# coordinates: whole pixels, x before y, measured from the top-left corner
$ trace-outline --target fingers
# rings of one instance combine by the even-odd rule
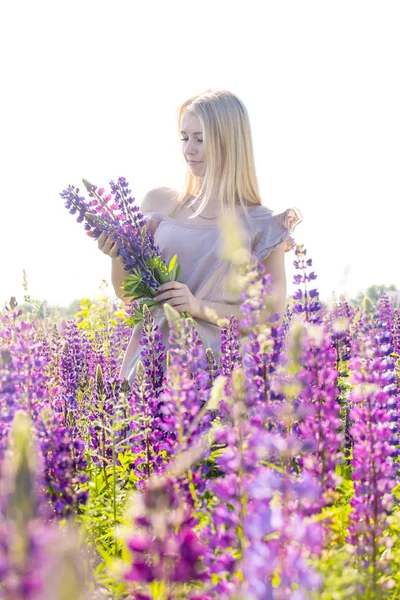
[[[119,250],[118,245],[114,240],[112,234],[107,235],[106,232],[103,231],[98,239],[98,246],[101,251],[106,254],[114,258],[118,257]]]
[[[99,249],[103,250],[104,243],[107,237],[106,233],[103,231],[97,240]]]
[[[109,255],[113,258],[117,258],[119,254],[119,249],[118,244],[114,242],[111,248],[110,249]]]

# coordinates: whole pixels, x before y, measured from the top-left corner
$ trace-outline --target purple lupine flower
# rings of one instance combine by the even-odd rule
[[[362,562],[368,565],[369,580],[368,585],[374,594],[378,594],[379,586],[379,548],[383,531],[387,526],[387,516],[393,504],[392,490],[395,484],[393,458],[395,441],[391,427],[392,422],[398,420],[398,408],[397,403],[390,394],[390,390],[385,391],[388,382],[386,376],[388,366],[392,369],[392,358],[387,354],[388,347],[383,337],[376,336],[376,331],[371,326],[371,322],[365,315],[363,328],[371,327],[368,337],[357,342],[359,350],[358,356],[350,360],[350,367],[352,371],[350,401],[355,405],[350,414],[354,424],[350,430],[354,440],[352,464],[353,468],[354,496],[350,503],[353,509],[350,515],[350,521],[348,541],[356,546],[357,552]]]
[[[221,364],[220,375],[229,376],[233,369],[242,364],[242,358],[241,353],[239,323],[238,319],[231,315],[228,326],[221,329],[221,349],[220,366]]]
[[[32,419],[36,419],[42,407],[46,405],[47,399],[47,391],[45,369],[49,358],[42,351],[42,342],[35,340],[33,325],[18,318],[22,315],[19,311],[14,310],[5,314],[2,319],[3,325],[9,325],[1,331],[2,343],[0,349],[0,408],[2,417],[0,423],[0,460],[7,443],[7,438],[15,412],[19,409],[25,409]]]
[[[205,561],[211,573],[218,577],[218,583],[214,585],[213,592],[224,599],[238,591],[239,581],[237,573],[240,558],[243,554],[245,543],[243,536],[244,521],[247,507],[247,497],[245,487],[245,480],[257,467],[257,457],[253,448],[248,444],[253,430],[251,423],[244,418],[246,412],[245,393],[245,376],[242,367],[240,367],[233,370],[231,375],[230,398],[227,398],[225,427],[217,433],[215,443],[221,449],[215,462],[222,476],[215,479],[209,487],[215,498],[210,524],[203,528],[201,535],[203,541],[211,551],[205,557]]]
[[[141,352],[142,359],[142,363],[146,376],[151,383],[155,395],[162,386],[164,375],[163,368],[166,357],[165,351],[165,345],[162,343],[163,335],[159,330],[159,326],[155,324],[154,318],[152,316],[146,305],[144,305],[143,316],[142,337],[139,343],[144,348]]]
[[[337,387],[336,353],[331,340],[328,329],[325,325],[309,325],[306,321],[303,326],[301,364],[302,366],[296,376],[303,388],[298,397],[299,407],[304,415],[299,424],[298,429],[300,436],[307,444],[308,450],[299,459],[299,463],[304,472],[310,473],[319,483],[321,494],[316,505],[310,507],[311,512],[318,510],[333,501],[336,484],[335,466],[341,461],[341,446],[342,442],[340,408],[337,398],[339,391]]]
[[[300,286],[303,283],[303,289],[299,288],[292,297],[297,301],[293,307],[293,313],[298,314],[303,314],[306,321],[313,323],[320,323],[322,319],[321,312],[321,304],[319,300],[319,295],[317,289],[308,289],[307,283],[318,278],[314,272],[307,272],[307,267],[311,267],[312,263],[312,259],[304,259],[307,252],[303,245],[297,245],[295,251],[297,259],[293,263],[296,269],[302,272],[294,276],[293,283]]]
[[[43,469],[45,490],[50,502],[54,515],[68,515],[75,511],[82,505],[86,503],[88,496],[88,490],[86,484],[88,477],[85,471],[87,464],[84,453],[85,447],[83,440],[77,434],[75,428],[61,425],[62,415],[48,411],[43,410],[36,424],[36,433],[44,461]]]
[[[246,378],[248,406],[253,413],[257,413],[260,419],[266,421],[269,401],[282,399],[281,395],[275,391],[272,382],[273,374],[280,360],[283,346],[284,327],[277,327],[272,324],[267,327],[260,323],[261,311],[267,308],[273,284],[271,275],[265,273],[265,268],[258,261],[247,266],[249,270],[247,278],[249,284],[246,290],[241,295],[241,310],[245,317],[239,322],[243,328],[251,327],[248,336],[248,341],[243,348],[243,365]],[[280,316],[274,315],[270,321],[276,320]]]
[[[197,330],[193,321],[182,318],[174,308],[167,304],[164,307],[167,317],[170,329],[169,334],[169,351],[171,364],[179,365],[181,369],[188,370],[196,385],[199,390],[204,390],[205,395],[202,400],[207,402],[208,394],[207,388],[209,381],[209,377],[207,372],[208,364],[205,347],[203,342],[199,336]]]
[[[132,450],[136,456],[134,464],[135,475],[139,478],[136,484],[137,489],[143,489],[148,479],[155,473],[159,473],[165,469],[165,458],[160,449],[166,434],[161,429],[160,403],[159,399],[155,394],[152,384],[145,372],[141,361],[139,361],[135,377],[130,387],[128,396],[130,405],[131,419],[130,428],[132,432]]]
[[[393,339],[393,350],[395,354],[399,357],[400,357],[400,309],[398,308],[394,310],[393,319],[392,333]]]
[[[276,433],[269,433],[255,414],[254,406],[247,409],[244,393],[245,389],[245,377],[240,368],[233,372],[232,397],[228,403],[231,426],[226,426],[217,436],[218,446],[224,445],[217,459],[217,464],[223,476],[216,479],[209,489],[215,496],[214,506],[211,512],[211,523],[201,531],[202,539],[211,551],[205,557],[205,562],[218,581],[213,588],[213,592],[227,599],[241,591],[247,599],[290,598],[296,587],[304,591],[315,590],[321,583],[320,578],[307,562],[310,557],[318,554],[321,544],[321,526],[303,517],[305,507],[316,500],[320,492],[318,483],[306,474],[300,478],[268,467],[265,463],[289,461],[300,451],[301,443],[295,434],[285,438]],[[275,570],[282,574],[278,589],[272,590],[271,578]],[[245,575],[245,583],[241,585],[235,574],[239,567]],[[276,503],[278,493],[282,502]]]
[[[319,555],[322,543],[322,530],[320,524],[302,517],[302,501],[305,497],[307,502],[315,502],[318,495],[318,487],[312,479],[307,477],[297,480],[286,473],[282,473],[260,466],[257,473],[247,484],[249,507],[244,530],[248,540],[242,567],[244,576],[243,591],[249,600],[277,600],[281,598],[308,598],[310,592],[318,590],[323,580],[309,563],[308,559]],[[272,577],[275,572],[279,572],[279,582],[273,586]]]
[[[0,589],[11,600],[50,600],[58,596],[58,590],[61,584],[71,600],[78,598],[78,589],[83,587],[82,573],[79,567],[77,548],[70,545],[70,536],[59,529],[58,525],[45,522],[42,517],[43,510],[40,504],[40,470],[32,435],[31,422],[26,412],[18,410],[15,415],[12,427],[10,442],[11,449],[2,466],[2,476],[0,483]],[[60,581],[60,573],[65,571],[64,563],[68,570],[68,581]]]
[[[344,414],[344,452],[346,464],[350,464],[349,463],[353,441],[350,431],[351,425],[350,413],[351,407],[348,401],[349,384],[348,381],[350,373],[348,367],[348,362],[351,356],[352,344],[350,332],[355,315],[355,311],[350,306],[346,300],[341,300],[337,306],[332,310],[327,319],[330,330],[331,337],[336,353],[336,367],[339,376],[337,384],[339,391],[338,401]]]

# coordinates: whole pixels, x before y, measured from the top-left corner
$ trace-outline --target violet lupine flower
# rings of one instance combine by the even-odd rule
[[[399,455],[398,445],[400,441],[399,437],[398,420],[400,404],[400,392],[395,360],[393,354],[394,350],[393,343],[393,310],[386,295],[382,295],[379,304],[379,318],[374,336],[377,352],[377,356],[381,357],[384,368],[382,374],[383,391],[388,394],[389,398],[387,408],[390,415],[390,427],[393,433],[392,445],[393,447],[393,458],[397,458]]]
[[[46,404],[47,392],[45,369],[49,358],[42,352],[42,343],[34,340],[32,325],[18,318],[22,315],[18,310],[2,316],[3,324],[10,325],[2,330],[2,337],[4,341],[0,348],[0,408],[2,417],[0,423],[0,458],[6,446],[11,423],[18,408],[24,409],[28,412],[31,418],[36,419],[42,407]]]
[[[339,372],[341,365],[350,359],[351,353],[351,336],[350,329],[354,316],[354,312],[346,300],[342,300],[330,313],[328,320],[330,327],[330,334],[336,350],[336,365]]]
[[[262,463],[287,461],[298,453],[302,444],[295,434],[284,438],[276,433],[269,433],[252,413],[251,407],[248,420],[245,398],[245,377],[240,368],[233,372],[233,396],[228,403],[232,425],[225,428],[217,437],[218,444],[226,445],[216,461],[223,476],[216,479],[209,489],[218,500],[211,511],[211,523],[201,531],[202,539],[211,551],[204,559],[216,582],[213,588],[214,593],[224,600],[233,596],[257,600],[285,598],[304,597],[306,593],[317,588],[321,582],[320,578],[307,562],[310,557],[318,554],[321,546],[321,526],[303,517],[304,507],[311,502],[315,502],[320,492],[318,483],[306,474],[300,478],[273,469]],[[275,572],[279,573],[279,587],[272,588],[272,576]],[[242,585],[236,576],[238,568],[244,573],[245,579]]]
[[[220,366],[221,364],[220,374],[228,377],[236,366],[241,366],[242,362],[240,339],[239,322],[233,315],[231,315],[228,326],[221,328],[221,347]]]
[[[160,449],[160,445],[165,436],[165,432],[160,429],[161,420],[160,403],[157,397],[163,384],[164,378],[163,367],[166,356],[165,347],[161,341],[163,336],[146,305],[143,308],[143,318],[142,337],[139,343],[144,347],[140,354],[143,358],[139,363],[136,371],[136,375],[131,385],[126,381],[127,388],[130,388],[129,398],[130,412],[134,416],[130,426],[133,431],[133,450],[136,455],[134,466],[136,474],[140,480],[144,477],[149,478],[154,472],[158,472],[164,463]],[[138,483],[140,489],[143,483]]]
[[[354,510],[350,514],[350,521],[348,541],[355,545],[357,553],[368,567],[368,572],[371,578],[369,584],[374,593],[378,593],[378,582],[379,570],[378,561],[382,532],[388,526],[387,517],[393,504],[392,490],[395,484],[393,458],[393,436],[391,424],[393,418],[398,419],[397,407],[391,406],[391,396],[384,389],[387,383],[384,376],[387,366],[389,357],[384,358],[372,340],[366,340],[363,353],[359,357],[351,359],[350,364],[353,388],[349,397],[354,406],[350,414],[354,423],[350,431],[354,439],[353,458],[352,462],[353,468],[354,496],[350,503]]]
[[[120,403],[124,403],[125,398],[120,398],[122,384],[116,376],[112,379],[104,378],[101,364],[97,364],[92,400],[90,406],[90,412],[88,416],[90,437],[91,458],[96,465],[100,465],[105,469],[111,462],[113,458],[113,448],[120,438],[123,441],[127,433],[128,424],[120,413],[124,411],[124,407]],[[131,449],[128,441],[124,450]],[[130,420],[130,415],[126,414],[126,420]],[[126,413],[128,408],[128,402],[126,402]]]
[[[35,424],[36,435],[43,458],[43,484],[54,515],[68,515],[77,510],[79,506],[86,503],[88,496],[88,492],[86,484],[88,480],[85,470],[87,466],[84,454],[85,446],[76,429],[72,427],[63,425],[63,415],[53,411],[49,408],[43,408]]]
[[[207,362],[202,344],[191,324],[184,319],[179,318],[179,314],[167,304],[165,308],[170,321],[169,350],[170,362],[165,380],[161,380],[163,387],[158,397],[151,380],[147,376],[140,360],[131,391],[131,410],[134,415],[135,439],[134,452],[138,454],[135,466],[147,477],[154,471],[160,472],[166,468],[168,457],[182,452],[209,427],[211,415],[204,412],[210,395],[209,376],[205,369]],[[194,474],[192,484],[200,477]],[[159,333],[156,328],[153,333]],[[148,346],[149,337],[146,342]]]
[[[307,252],[303,245],[297,245],[295,251],[297,258],[293,263],[296,269],[303,272],[294,276],[293,283],[297,285],[304,284],[304,291],[300,288],[293,294],[293,298],[297,301],[293,307],[293,313],[298,314],[304,313],[305,320],[312,323],[319,323],[322,321],[321,312],[321,306],[317,289],[308,290],[307,283],[316,279],[317,275],[313,272],[307,273],[307,267],[312,267],[312,259],[304,260]]]
[[[243,536],[243,527],[247,506],[247,498],[245,488],[245,480],[257,467],[257,456],[249,443],[253,429],[251,423],[245,417],[247,411],[246,404],[245,376],[242,368],[238,367],[232,373],[232,383],[226,405],[226,426],[216,434],[215,442],[220,448],[216,464],[222,476],[215,479],[208,489],[215,497],[211,511],[211,522],[201,530],[201,538],[211,551],[205,556],[206,564],[217,581],[213,588],[213,593],[225,600],[238,591],[240,581],[238,577],[239,560],[243,554],[245,543]]]
[[[307,442],[308,450],[299,459],[299,463],[303,470],[313,476],[318,481],[320,488],[320,497],[317,503],[309,508],[311,512],[318,511],[321,507],[331,504],[335,497],[336,477],[335,472],[336,466],[341,460],[341,445],[343,436],[340,431],[342,424],[340,416],[340,406],[337,400],[339,391],[337,387],[336,353],[326,325],[311,325],[306,322],[302,324],[303,330],[302,340],[301,361],[302,366],[296,377],[303,387],[298,397],[299,407],[305,413],[305,417],[299,422],[298,429],[301,439]]]
[[[39,461],[35,451],[30,420],[24,411],[18,410],[15,415],[10,438],[11,449],[2,466],[2,477],[0,481],[0,595],[12,600],[52,600],[59,597],[60,585],[71,600],[82,598],[83,580],[78,580],[81,573],[78,562],[77,548],[70,546],[69,535],[62,534],[58,526],[44,521],[41,517],[42,510],[39,493],[40,474]],[[68,560],[68,581],[61,581],[60,572],[65,573],[64,565]]]
[[[152,386],[155,395],[162,386],[164,377],[163,366],[166,358],[165,345],[162,343],[163,335],[159,330],[159,326],[155,324],[154,318],[152,316],[146,305],[143,307],[143,317],[142,336],[139,344],[144,347],[140,354],[143,357],[142,362],[145,374]]]
[[[271,274],[265,274],[265,269],[262,264],[257,261],[248,265],[247,272],[248,287],[241,295],[241,311],[245,316],[240,322],[242,328],[251,328],[248,334],[248,341],[243,348],[243,365],[247,381],[247,391],[248,405],[262,418],[269,400],[278,399],[271,386],[271,377],[279,361],[282,348],[283,336],[283,327],[267,326],[260,323],[261,311],[267,308],[268,300],[272,290],[273,283]],[[277,314],[271,320],[279,318]]]
[[[350,372],[348,368],[348,362],[351,356],[352,345],[351,336],[351,330],[355,312],[346,300],[342,300],[331,312],[328,317],[327,321],[329,325],[331,338],[336,352],[336,367],[339,376],[337,384],[339,392],[338,401],[341,407],[341,411],[344,422],[344,452],[346,464],[349,465],[350,458],[353,441],[350,431],[351,425],[350,413],[351,407],[348,401],[348,396],[350,387],[349,380]]]
[[[93,344],[87,337],[84,331],[79,330],[75,321],[68,321],[63,323],[61,328],[63,340],[57,343],[61,346],[61,350],[58,354],[58,364],[56,370],[58,383],[57,388],[57,394],[54,399],[54,408],[58,411],[62,411],[64,415],[64,424],[67,424],[67,418],[72,417],[78,407],[77,402],[80,395],[89,386],[89,378],[95,376],[90,371],[90,356],[94,351]],[[52,363],[54,366],[54,358]]]
[[[129,569],[124,576],[125,581],[131,583],[134,597],[151,598],[149,584],[156,581],[165,583],[167,597],[176,598],[184,597],[195,598],[199,596],[194,587],[189,597],[190,584],[198,584],[208,580],[208,573],[204,566],[202,559],[208,549],[203,546],[194,530],[197,523],[188,507],[181,503],[175,491],[171,479],[151,479],[146,490],[133,496],[131,503],[135,528],[135,533],[128,538],[127,544],[132,556],[132,561]]]
[[[168,321],[170,329],[169,334],[169,351],[171,364],[179,365],[181,369],[187,369],[195,382],[198,389],[204,391],[203,401],[206,402],[209,397],[208,382],[209,384],[208,363],[205,346],[203,342],[199,336],[195,325],[193,321],[181,317],[179,312],[169,305],[167,303],[164,308]]]
[[[165,450],[170,455],[175,456],[184,452],[197,441],[210,428],[212,416],[207,410],[207,402],[204,402],[204,396],[199,391],[194,380],[190,378],[179,364],[173,362],[168,369],[165,387],[159,396],[160,408],[160,419],[155,421],[155,426],[165,433],[160,449]],[[209,389],[205,390],[209,396]]]
[[[154,388],[146,375],[141,361],[139,361],[135,377],[130,388],[129,395],[130,412],[132,416],[130,426],[133,435],[132,450],[136,456],[134,465],[135,473],[138,478],[136,485],[137,489],[143,489],[147,480],[155,473],[161,472],[164,468],[164,458],[160,448],[165,437],[165,432],[161,430],[160,403],[154,392]]]
[[[395,354],[399,357],[400,357],[400,312],[399,308],[394,310],[393,321],[392,333],[393,337],[393,350]]]
[[[244,554],[242,566],[244,579],[242,590],[247,600],[256,600],[305,599],[310,597],[310,593],[317,590],[322,583],[321,577],[309,563],[309,559],[320,554],[322,543],[322,529],[320,524],[303,516],[302,503],[316,502],[319,492],[319,487],[311,477],[306,475],[300,479],[261,465],[246,484],[249,507],[244,524],[244,531],[248,541]],[[269,444],[271,454],[290,452],[290,439],[284,440],[280,435],[264,433],[265,441],[261,441],[259,431],[253,441],[261,449],[266,450]],[[279,573],[279,580],[273,585],[273,577],[274,573]],[[294,449],[299,445],[293,437]]]

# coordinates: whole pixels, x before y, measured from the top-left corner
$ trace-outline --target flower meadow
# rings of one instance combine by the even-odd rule
[[[142,306],[142,358],[132,385],[118,379],[119,366],[131,333],[132,308],[105,298],[84,301],[74,319],[62,321],[23,312],[13,298],[2,311],[0,325],[0,597],[15,600],[91,600],[107,598],[141,600],[248,600],[400,598],[400,493],[398,468],[400,376],[400,314],[384,294],[377,305],[367,302],[356,308],[344,299],[326,307],[320,302],[310,259],[303,245],[295,246],[296,293],[290,298],[282,327],[264,324],[260,318],[273,282],[254,258],[242,268],[241,322],[232,316],[221,325],[221,356],[215,356],[202,343],[193,324],[166,303],[165,310],[170,323],[170,346],[165,373],[162,369],[165,345],[147,304]],[[241,327],[248,331],[242,352],[239,340]]]

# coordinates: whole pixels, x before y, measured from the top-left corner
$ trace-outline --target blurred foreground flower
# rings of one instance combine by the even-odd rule
[[[62,532],[58,525],[46,523],[40,516],[40,500],[38,482],[37,462],[32,439],[31,422],[26,412],[19,410],[15,414],[10,437],[9,449],[2,465],[2,476],[0,482],[0,597],[10,600],[84,600],[83,574],[78,555],[76,542],[67,528]]]

